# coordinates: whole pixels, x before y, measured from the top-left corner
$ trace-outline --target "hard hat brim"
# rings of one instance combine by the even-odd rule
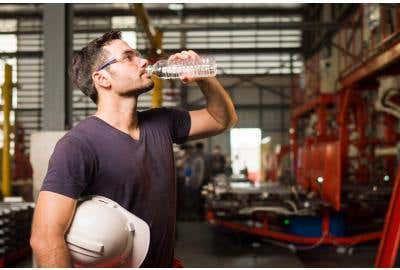
[[[132,267],[139,267],[143,262],[147,254],[149,248],[150,242],[150,230],[148,224],[144,221],[131,213],[125,209],[121,207],[120,209],[126,216],[129,221],[133,223],[134,227],[133,247],[132,252]]]
[[[103,196],[90,196],[92,200],[98,200],[109,203],[118,205],[117,209],[127,218],[129,222],[135,228],[131,228],[134,230],[133,235],[133,245],[131,257],[131,267],[136,267],[134,268],[140,267],[144,260],[147,254],[149,248],[150,242],[150,229],[147,223],[124,208],[114,201]]]

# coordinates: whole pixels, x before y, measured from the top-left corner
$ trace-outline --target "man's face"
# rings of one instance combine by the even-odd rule
[[[117,59],[117,61],[100,71],[103,72],[108,72],[111,86],[111,89],[122,96],[137,96],[152,89],[154,84],[149,75],[148,76],[145,69],[148,64],[147,60],[139,56],[137,52],[133,49],[125,42],[121,40],[114,40],[102,48],[107,52],[109,56],[108,60],[113,59]]]

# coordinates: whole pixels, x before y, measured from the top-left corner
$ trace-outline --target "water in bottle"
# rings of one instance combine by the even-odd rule
[[[162,79],[172,79],[179,78],[182,76],[187,76],[197,78],[208,77],[215,76],[217,72],[217,67],[216,62],[214,58],[210,56],[202,56],[199,60],[187,59],[165,60],[161,60],[157,61],[154,65],[150,65],[145,69],[149,75],[153,74],[157,76]]]

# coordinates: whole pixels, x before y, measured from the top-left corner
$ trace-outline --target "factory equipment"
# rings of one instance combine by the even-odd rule
[[[332,38],[329,54],[317,53],[305,63],[305,88],[299,93],[299,87],[293,87],[293,97],[300,97],[300,100],[292,100],[293,108],[289,134],[290,140],[291,174],[282,176],[276,184],[261,184],[257,187],[247,183],[239,188],[235,179],[227,179],[229,184],[221,185],[222,180],[215,179],[213,186],[205,187],[204,194],[206,198],[207,218],[211,223],[221,225],[233,229],[294,244],[311,244],[311,248],[322,244],[345,245],[353,245],[361,242],[380,239],[385,222],[384,234],[379,255],[386,264],[376,263],[380,266],[393,266],[400,239],[400,224],[398,212],[393,209],[397,203],[400,176],[396,170],[399,159],[399,131],[400,89],[399,81],[400,47],[399,39],[400,35],[399,7],[391,7],[395,12],[386,13],[388,7],[380,4],[381,14],[390,14],[391,18],[384,17],[378,21],[379,26],[370,34],[375,41],[377,35],[384,41],[363,46],[363,37],[360,33],[364,33],[369,21],[360,19],[371,15],[363,10],[364,4],[359,9],[344,25]],[[335,76],[333,85],[320,77],[328,75]],[[390,31],[386,28],[388,24],[394,24]],[[350,29],[345,24],[350,23],[355,27]],[[385,239],[391,243],[383,243]]]
[[[33,213],[34,205],[33,203],[17,202],[12,202],[8,203],[0,203],[0,267],[9,266],[31,255],[31,250],[29,245],[30,231]]]
[[[206,198],[207,219],[210,223],[223,226],[228,228],[282,241],[297,244],[307,244],[312,245],[321,244],[349,245],[380,238],[380,232],[368,232],[361,234],[346,235],[345,228],[345,214],[330,211],[330,204],[322,199],[317,192],[309,191],[297,186],[289,185],[283,182],[254,183],[242,177],[229,178],[220,174],[213,182],[203,187],[202,195]]]

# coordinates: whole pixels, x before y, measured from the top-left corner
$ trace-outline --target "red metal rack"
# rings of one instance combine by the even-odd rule
[[[380,231],[345,237],[336,237],[329,234],[329,226],[330,222],[329,215],[323,215],[322,224],[322,237],[305,237],[283,232],[276,231],[269,228],[267,218],[262,222],[262,226],[249,226],[232,221],[217,219],[212,211],[208,211],[206,215],[207,221],[212,224],[218,225],[237,231],[245,232],[251,234],[274,239],[285,242],[299,244],[306,244],[310,245],[319,244],[350,245],[358,244],[362,242],[377,240],[382,236]]]
[[[398,254],[400,239],[400,212],[398,209],[400,205],[400,167],[398,167],[396,180],[391,199],[388,209],[385,221],[385,224],[378,252],[375,263],[375,267],[379,267],[384,268],[394,267],[395,261]]]

